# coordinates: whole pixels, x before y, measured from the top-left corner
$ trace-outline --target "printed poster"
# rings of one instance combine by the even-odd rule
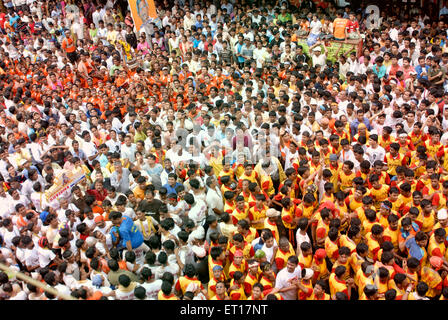
[[[55,177],[54,185],[48,189],[45,193],[48,202],[50,202],[59,198],[65,191],[70,190],[79,182],[86,178],[85,174],[82,168],[78,168],[78,169],[74,171],[64,170],[59,175]]]
[[[142,26],[156,18],[157,18],[156,8],[155,7],[154,0],[128,0],[129,5],[131,10],[131,14],[133,19],[136,30],[138,32]]]

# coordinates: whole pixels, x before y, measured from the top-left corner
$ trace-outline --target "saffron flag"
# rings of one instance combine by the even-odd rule
[[[156,8],[155,7],[154,0],[128,0],[129,5],[131,9],[131,13],[137,32],[139,31],[142,26],[156,18],[157,18]]]

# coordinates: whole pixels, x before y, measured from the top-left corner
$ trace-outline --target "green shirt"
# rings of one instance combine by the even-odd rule
[[[286,15],[280,14],[278,16],[278,20],[282,22],[291,21],[292,21],[292,18],[290,14],[288,13],[284,14]]]
[[[145,141],[147,137],[145,133],[142,130],[140,134],[137,130],[134,137],[134,143],[136,143],[140,140]]]
[[[114,76],[116,70],[122,70],[123,68],[120,64],[119,66],[113,65],[110,70],[110,76]]]
[[[433,77],[438,74],[441,73],[441,76],[439,76],[435,78],[430,81],[433,85],[434,84],[440,81],[445,78],[445,73],[443,69],[441,68],[437,68],[437,70],[432,67],[430,67],[428,71],[428,76]]]
[[[108,273],[107,278],[111,285],[118,286],[119,284],[118,280],[119,276],[123,274],[128,276],[131,280],[132,281],[137,282],[139,279],[136,274],[133,273],[127,270],[123,270],[119,269],[118,271],[112,271],[112,270]]]

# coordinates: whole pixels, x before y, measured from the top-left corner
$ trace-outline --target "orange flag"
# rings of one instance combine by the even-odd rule
[[[149,21],[153,19],[157,18],[156,8],[155,7],[154,0],[128,0],[131,9],[131,13],[137,32],[139,31],[142,26]]]

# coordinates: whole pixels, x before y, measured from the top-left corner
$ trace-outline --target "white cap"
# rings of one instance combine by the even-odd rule
[[[199,258],[203,258],[206,254],[206,252],[204,248],[197,246],[192,246],[192,250],[195,255]]]
[[[91,238],[90,236],[86,238],[86,242],[89,247],[93,246],[95,245],[97,241],[96,238],[92,237]]]
[[[322,51],[322,48],[319,46],[318,46],[314,48],[313,51]]]
[[[306,268],[305,270],[304,268],[305,273],[303,279],[307,280],[312,278],[314,274],[314,270],[310,268]]]
[[[273,208],[269,208],[266,212],[266,215],[268,218],[272,217],[276,217],[280,215],[280,211],[277,210]]]
[[[205,235],[205,232],[203,227],[199,227],[193,231],[190,235],[191,238],[194,239],[199,240],[204,239]]]
[[[439,210],[437,214],[437,219],[439,220],[443,220],[448,218],[448,214],[446,209],[443,208]]]

